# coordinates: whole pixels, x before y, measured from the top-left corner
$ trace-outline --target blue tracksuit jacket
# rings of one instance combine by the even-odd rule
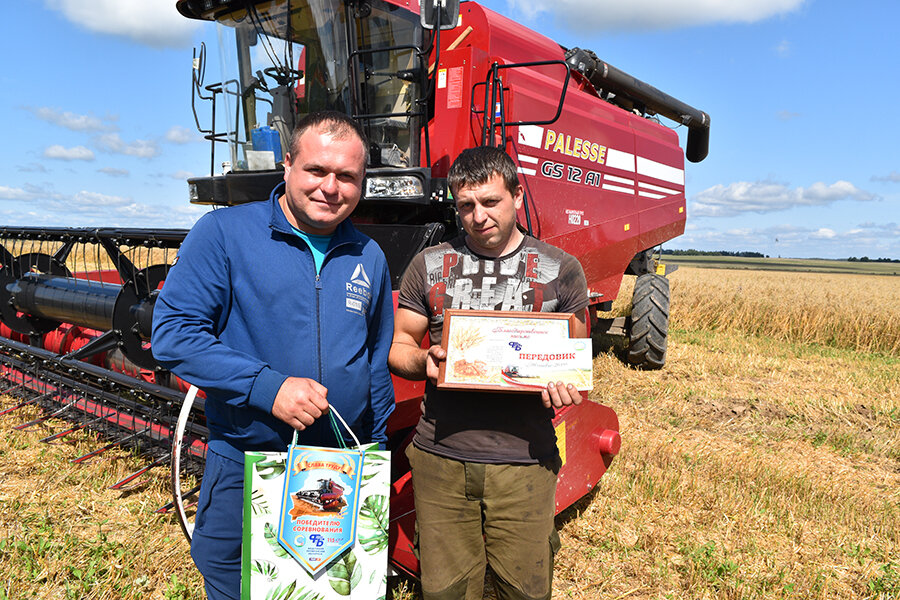
[[[186,237],[154,307],[152,350],[160,364],[207,393],[205,408],[210,435],[209,449],[242,463],[244,450],[286,450],[294,429],[272,416],[271,411],[277,391],[287,376],[306,377],[318,381],[328,389],[327,398],[362,441],[385,442],[385,423],[394,406],[394,394],[386,362],[393,333],[393,308],[389,274],[384,254],[374,241],[358,232],[348,220],[337,227],[317,278],[313,257],[305,242],[294,233],[276,200],[283,192],[283,183],[274,189],[268,200],[214,211],[203,216]],[[326,417],[298,434],[300,444],[334,446],[338,444]]]

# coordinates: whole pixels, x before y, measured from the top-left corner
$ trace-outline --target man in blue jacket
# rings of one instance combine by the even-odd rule
[[[206,464],[195,521],[191,551],[211,599],[239,598],[243,468],[244,450],[285,451],[296,429],[301,445],[340,446],[326,415],[332,405],[362,441],[386,442],[385,423],[395,404],[387,362],[393,327],[393,309],[389,274],[384,254],[375,242],[358,232],[347,218],[359,202],[368,156],[365,134],[356,122],[339,112],[310,113],[296,127],[285,162],[284,182],[273,190],[268,200],[215,211],[203,216],[185,239],[154,308],[152,350],[160,364],[206,392],[205,413],[210,434]]]

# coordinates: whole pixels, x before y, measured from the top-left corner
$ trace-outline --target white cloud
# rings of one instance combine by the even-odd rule
[[[82,0],[45,0],[46,5],[51,9],[59,12],[70,21],[90,31],[127,38],[152,47],[186,47],[190,45],[193,32],[198,28],[199,22],[182,17],[176,10],[174,0],[93,0],[89,2]]]
[[[842,230],[823,227],[816,229],[793,225],[781,225],[772,227],[731,229],[724,231],[707,228],[688,227],[684,235],[671,241],[670,248],[695,248],[701,250],[755,251],[774,256],[841,258],[859,256],[900,258],[900,226],[895,222],[882,223],[862,223],[846,230]]]
[[[203,141],[203,139],[195,130],[176,125],[172,127],[166,132],[165,137],[166,140],[172,143],[179,144],[185,144],[199,141]]]
[[[30,172],[45,173],[49,171],[46,166],[41,163],[30,163],[26,165],[21,165],[16,168],[20,172],[25,172],[32,173]]]
[[[122,169],[110,167],[98,168],[98,172],[108,175],[112,177],[126,177],[131,173],[126,169]]]
[[[140,203],[127,196],[118,196],[83,190],[71,195],[56,194],[44,195],[33,194],[27,199],[31,201],[28,205],[14,205],[18,208],[0,212],[3,222],[11,225],[91,227],[95,226],[110,227],[147,227],[190,228],[203,213],[207,212],[209,208],[186,203],[174,207],[169,205]]]
[[[21,188],[15,188],[3,186],[0,186],[0,199],[5,200],[26,200],[32,197],[31,193]]]
[[[797,196],[802,198],[800,203],[812,205],[820,205],[829,204],[835,201],[846,199],[861,201],[870,201],[876,199],[875,195],[859,189],[850,182],[839,180],[833,184],[827,185],[821,182],[817,182],[805,190],[802,188],[797,188],[795,192]]]
[[[159,155],[159,149],[156,142],[147,140],[137,140],[127,143],[122,140],[118,133],[102,134],[94,139],[98,148],[108,152],[122,154],[144,158],[150,158]]]
[[[77,160],[92,161],[95,157],[94,152],[83,146],[77,146],[70,148],[66,148],[60,145],[51,145],[44,150],[43,155],[46,158],[70,161]]]
[[[814,232],[809,236],[815,239],[834,239],[838,235],[833,229],[827,228],[821,228]],[[848,233],[854,233],[852,231]]]
[[[786,40],[782,40],[775,48],[776,54],[781,57],[786,57],[790,55],[791,46],[790,42]]]
[[[75,194],[71,199],[75,205],[90,208],[98,208],[119,207],[130,204],[132,202],[130,198],[107,195],[95,192],[86,191],[82,190]]]
[[[44,187],[27,183],[22,187],[13,188],[0,186],[0,199],[32,202],[33,201],[53,201],[65,199],[64,196],[53,191],[52,187]]]
[[[871,180],[875,181],[895,183],[900,183],[900,172],[896,171],[892,171],[892,172],[886,175],[882,176],[873,176]]]
[[[194,176],[193,172],[182,170],[176,172],[168,175],[173,179],[184,181]]]
[[[792,120],[801,117],[800,113],[793,112],[786,110],[781,110],[777,112],[777,116],[779,120],[786,121]]]
[[[800,206],[822,206],[845,200],[856,201],[869,201],[879,199],[875,195],[860,189],[847,181],[838,181],[830,185],[818,182],[806,188],[799,187],[792,189],[783,184],[768,182],[738,182],[725,186],[721,184],[700,192],[691,203],[691,214],[696,217],[728,217],[747,212],[766,213],[785,210]]]
[[[54,191],[52,187],[44,187],[27,184],[20,187],[10,187],[0,186],[0,223],[15,226],[118,227],[149,227],[190,228],[210,207],[190,204],[186,201],[175,205],[159,203],[141,203],[128,196],[111,195],[83,189],[75,194],[65,194]]]
[[[115,129],[115,126],[107,122],[110,118],[102,119],[92,115],[83,115],[48,107],[25,107],[37,117],[42,120],[74,131],[84,131],[91,132],[106,131]]]
[[[529,0],[506,0],[510,9],[533,19],[544,13],[550,13],[558,20],[578,30],[603,30],[608,31],[665,29],[721,23],[752,23],[796,10],[807,0],[683,0],[676,2],[669,0],[557,0],[551,3],[536,3]]]
[[[70,198],[56,198],[52,201],[11,202],[7,204],[0,204],[0,222],[6,225],[36,227],[40,226],[55,227],[158,227],[189,228],[210,208],[192,205],[174,208],[164,205],[153,205],[131,202],[118,206],[73,205]]]

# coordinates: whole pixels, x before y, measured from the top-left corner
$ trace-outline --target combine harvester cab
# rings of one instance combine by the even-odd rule
[[[223,206],[264,199],[283,178],[282,163],[292,127],[307,112],[330,109],[353,115],[368,132],[371,156],[362,199],[352,218],[356,225],[380,244],[388,258],[395,295],[403,271],[416,252],[459,234],[460,226],[445,180],[452,159],[466,148],[482,145],[500,146],[515,159],[527,199],[518,216],[521,228],[579,258],[588,279],[592,331],[626,337],[626,360],[643,369],[664,365],[668,316],[668,287],[664,268],[653,259],[655,247],[683,233],[685,221],[684,156],[676,133],[658,121],[660,115],[688,128],[687,157],[696,162],[707,156],[709,116],[606,64],[589,51],[567,48],[475,3],[441,0],[420,6],[417,0],[177,0],[176,7],[185,17],[215,22],[219,28],[221,81],[208,84],[206,47],[194,54],[193,105],[198,128],[210,142],[210,175],[188,180],[190,202]],[[154,361],[148,340],[154,300],[186,231],[7,228],[0,230],[0,361],[9,392],[77,423],[55,437],[82,427],[101,429],[117,443],[136,443],[149,452],[152,466],[172,463],[175,506],[189,538],[191,527],[184,518],[182,499],[197,490],[180,491],[179,476],[185,470],[200,472],[205,451],[203,399]],[[559,512],[593,489],[620,448],[615,411],[595,401],[558,410],[554,422],[563,465],[556,492]],[[399,570],[415,575],[419,565],[412,551],[415,516],[409,470],[403,452],[421,412],[424,385],[395,378],[396,408],[389,422],[389,446],[393,453],[390,540],[391,563]],[[601,320],[596,312],[610,309],[625,274],[637,276],[631,317]],[[540,289],[529,289],[530,302],[539,301]]]

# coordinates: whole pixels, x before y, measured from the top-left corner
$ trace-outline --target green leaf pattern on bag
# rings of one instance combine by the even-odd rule
[[[257,488],[253,490],[251,497],[251,509],[254,516],[257,516],[271,513],[269,506],[262,489]]]
[[[369,578],[369,584],[370,586],[374,583],[376,578],[381,574],[381,579],[382,589],[387,589],[387,572],[381,573],[377,571],[372,571]],[[375,600],[385,600],[385,595],[383,594]]]
[[[253,560],[252,565],[253,571],[265,577],[267,581],[271,582],[278,578],[279,573],[276,565],[270,561],[264,560]]]
[[[355,587],[359,584],[362,574],[362,570],[359,565],[355,555],[352,550],[348,550],[339,561],[336,561],[331,567],[327,569],[327,573],[331,587],[340,595],[348,596]]]
[[[286,586],[280,585],[276,588],[271,589],[267,595],[265,600],[322,600],[323,596],[312,591],[298,586],[298,582],[294,581]]]
[[[357,539],[367,554],[375,554],[385,549],[388,545],[389,505],[388,497],[384,495],[372,495],[367,497],[360,508],[357,527],[358,531]]]
[[[278,541],[276,532],[272,524],[267,522],[264,528],[264,538],[278,558],[287,558],[291,556],[281,545]]]
[[[363,465],[363,473],[361,479],[361,487],[365,487],[367,483],[378,475],[377,468],[389,460],[383,456],[375,454],[371,452],[367,452],[364,456]]]
[[[286,466],[286,461],[285,457],[280,459],[273,459],[268,461],[257,463],[256,468],[257,474],[264,480],[268,480],[280,476],[285,472]]]

